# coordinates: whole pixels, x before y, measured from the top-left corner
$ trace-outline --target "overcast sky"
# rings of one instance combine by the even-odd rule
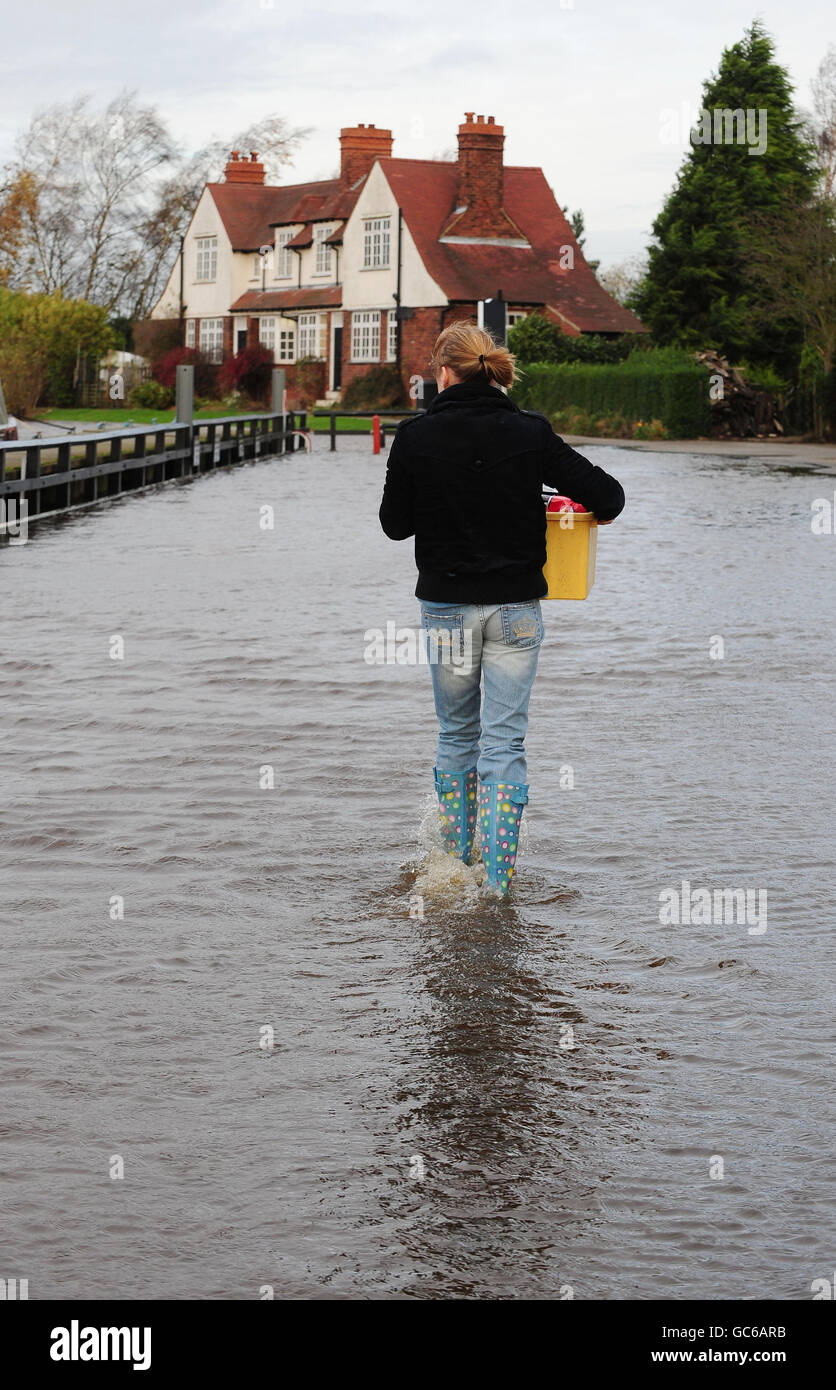
[[[0,13],[0,164],[12,156],[15,140],[37,107],[87,91],[103,101],[127,85],[159,108],[181,145],[192,150],[212,136],[226,137],[267,113],[278,112],[297,125],[313,127],[286,181],[330,177],[337,167],[339,126],[370,122],[393,129],[396,156],[433,158],[455,148],[456,128],[465,111],[494,115],[506,129],[506,163],[541,165],[560,203],[585,211],[588,254],[608,265],[643,250],[653,220],[681,164],[683,144],[671,141],[670,112],[680,113],[680,141],[686,142],[690,114],[698,108],[702,81],[716,69],[723,48],[738,39],[754,16],[760,16],[776,40],[778,60],[789,69],[799,104],[810,105],[810,81],[829,44],[836,44],[836,7],[831,0],[801,0],[755,6],[752,0],[724,0],[724,4],[696,4],[689,0],[523,0],[397,4],[376,0],[326,0],[309,7],[299,0],[148,0],[117,4],[97,0],[5,0]]]

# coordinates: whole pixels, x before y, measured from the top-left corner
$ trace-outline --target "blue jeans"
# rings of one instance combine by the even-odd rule
[[[529,701],[544,633],[540,602],[536,600],[507,604],[421,603],[423,625],[426,629],[436,711],[440,725],[436,765],[441,770],[458,771],[476,767],[481,781],[527,785],[527,771],[524,747]],[[482,676],[484,680],[484,703],[481,699]]]

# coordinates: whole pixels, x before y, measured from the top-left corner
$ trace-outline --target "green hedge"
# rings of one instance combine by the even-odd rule
[[[649,335],[634,332],[608,336],[592,334],[572,335],[562,332],[557,324],[547,319],[543,313],[532,312],[509,330],[507,345],[523,367],[529,363],[551,363],[578,362],[614,365],[637,351],[652,350]]]
[[[631,422],[661,420],[671,437],[691,438],[708,433],[711,413],[708,395],[708,371],[677,349],[660,349],[655,351],[635,353],[619,364],[610,366],[581,363],[532,363],[524,368],[525,375],[513,389],[513,400],[523,408],[536,410],[550,416],[569,407],[577,407],[595,415],[621,415]]]

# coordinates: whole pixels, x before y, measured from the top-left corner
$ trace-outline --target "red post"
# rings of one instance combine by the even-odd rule
[[[373,453],[379,455],[381,448],[381,431],[380,416],[376,413],[372,419]]]

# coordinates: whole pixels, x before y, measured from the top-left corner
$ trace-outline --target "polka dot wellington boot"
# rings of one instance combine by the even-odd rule
[[[482,783],[479,787],[479,828],[482,859],[487,871],[486,884],[503,894],[507,893],[517,857],[519,829],[524,807],[528,800],[528,786],[499,783]]]
[[[439,802],[440,826],[445,847],[448,853],[469,863],[474,841],[476,822],[476,800],[477,778],[476,770],[450,771],[434,768],[436,790]]]

